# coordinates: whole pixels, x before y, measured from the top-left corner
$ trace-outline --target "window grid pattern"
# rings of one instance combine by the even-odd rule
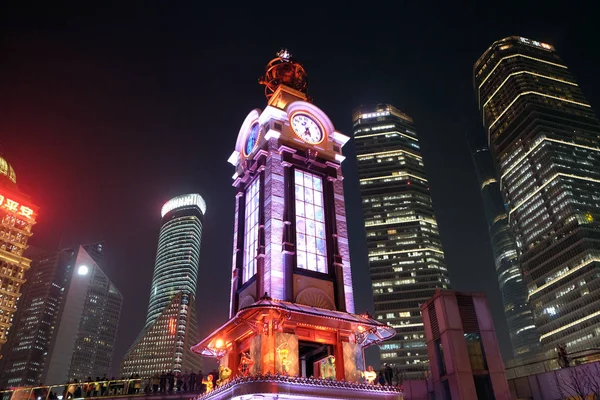
[[[298,268],[324,273],[328,272],[327,264],[325,226],[323,187],[322,178],[313,174],[299,170],[295,170],[295,192],[296,226],[297,264]]]
[[[256,260],[258,245],[259,206],[260,194],[259,195],[260,180],[258,176],[251,184],[247,190],[246,194],[245,213],[245,234],[243,283],[247,282],[251,278],[256,274],[257,266],[257,260]]]

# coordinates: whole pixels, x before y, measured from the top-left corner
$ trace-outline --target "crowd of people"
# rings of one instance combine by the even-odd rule
[[[197,373],[193,371],[186,371],[182,373],[164,372],[160,374],[156,374],[148,379],[144,390],[147,394],[193,392],[197,392],[202,391],[202,383],[204,375],[201,369]]]
[[[105,374],[102,378],[98,377],[94,380],[89,376],[86,380],[80,382],[76,379],[67,383],[62,394],[64,399],[88,397],[98,397],[110,395],[137,394],[141,392],[143,387],[143,393],[148,394],[168,394],[194,392],[205,392],[208,385],[212,389],[217,386],[219,374],[216,369],[205,376],[201,369],[197,372],[193,371],[176,372],[166,371],[146,379],[140,378],[139,374],[133,374],[128,378],[124,377],[117,379],[113,377],[109,379]],[[53,400],[58,398],[56,392],[51,392],[47,395],[49,400]]]
[[[375,371],[372,366],[368,367],[364,374],[365,379],[369,384],[385,386],[401,386],[401,379],[400,375],[398,371],[394,371],[388,363],[384,363],[379,372]]]
[[[216,369],[205,375],[202,370],[178,372],[166,371],[148,378],[142,378],[137,374],[132,374],[129,378],[123,377],[119,380],[114,377],[109,379],[106,375],[93,379],[89,377],[84,381],[73,380],[63,386],[50,386],[50,392],[36,393],[45,389],[40,385],[32,395],[36,399],[40,397],[50,400],[58,400],[61,393],[63,399],[69,399],[143,393],[147,395],[159,394],[194,393],[203,393],[212,391],[228,380],[232,371],[226,368],[223,372]],[[376,385],[400,386],[400,378],[387,362],[379,371],[375,371],[370,365],[364,373],[365,380],[369,383]]]

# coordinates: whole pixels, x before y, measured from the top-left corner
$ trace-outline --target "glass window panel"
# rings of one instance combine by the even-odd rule
[[[320,256],[317,256],[317,270],[320,272],[326,273],[327,272],[327,268],[325,258],[326,257],[318,255]]]
[[[299,186],[296,186],[295,190],[296,198],[297,201],[304,201],[304,192],[303,187]]]
[[[242,276],[242,281],[246,282],[256,274],[256,260],[257,252],[258,230],[258,214],[260,201],[259,192],[260,179],[258,176],[250,185],[246,191],[245,205],[246,205],[245,213],[244,252],[244,256]]]
[[[306,269],[307,268],[306,263],[306,252],[302,251],[298,251],[297,254],[297,267],[302,269]]]
[[[318,221],[324,221],[324,217],[323,208],[321,207],[315,206],[314,209],[314,219]]]
[[[316,248],[315,239],[313,236],[306,236],[307,246],[307,250],[312,253],[314,253],[316,252]]]
[[[297,236],[297,245],[299,250],[306,250],[306,238],[304,234],[299,233]]]
[[[324,224],[320,222],[316,222],[315,224],[316,230],[316,234],[315,236],[319,238],[325,238],[325,233]]]
[[[305,209],[307,219],[315,220],[314,211],[314,206],[311,204],[306,204]]]
[[[314,237],[315,235],[315,222],[312,220],[307,220],[306,223],[306,234]]]
[[[313,204],[313,193],[312,189],[306,188],[304,190],[304,201],[308,203]]]
[[[317,175],[303,171],[295,170],[294,174],[295,178],[295,183],[296,227],[297,267],[325,273],[328,272],[326,241],[325,220],[323,204],[323,185],[322,178]]]
[[[302,218],[297,217],[296,226],[297,232],[300,233],[305,233],[306,231],[306,224],[304,219]]]
[[[304,176],[304,187],[307,188],[311,188],[313,187],[313,183],[311,174],[305,173]]]
[[[313,176],[313,187],[315,190],[322,191],[322,188],[321,179],[317,177]]]
[[[296,203],[296,214],[299,216],[305,216],[304,204],[305,203],[297,200]]]
[[[307,256],[307,266],[309,270],[317,271],[316,255],[308,253]]]
[[[321,255],[325,255],[325,248],[326,248],[324,239],[316,239],[317,249],[317,253]]]
[[[317,192],[315,196],[314,197],[314,204],[317,206],[323,206],[322,201],[323,203],[322,194]]]

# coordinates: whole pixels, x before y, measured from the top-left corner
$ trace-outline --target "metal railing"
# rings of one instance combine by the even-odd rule
[[[505,368],[507,379],[512,379],[556,370],[561,368],[558,361],[558,356],[554,355],[522,363],[516,363]],[[592,362],[600,361],[600,349],[594,348],[573,352],[568,354],[568,357],[571,362],[571,366],[575,366]]]
[[[110,396],[143,394],[143,379],[139,378],[135,379],[113,380],[71,383],[67,384],[30,387],[21,387],[0,391],[0,400],[61,400],[81,398],[86,398]]]

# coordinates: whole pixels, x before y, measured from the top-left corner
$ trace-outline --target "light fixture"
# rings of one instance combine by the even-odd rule
[[[78,275],[87,275],[89,271],[89,268],[85,265],[80,265],[78,269]]]

